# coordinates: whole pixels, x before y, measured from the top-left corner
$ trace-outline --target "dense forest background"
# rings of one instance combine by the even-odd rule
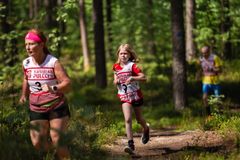
[[[222,101],[226,107],[239,107],[240,74],[239,70],[240,64],[240,0],[151,0],[138,1],[122,0],[0,0],[0,65],[1,125],[2,134],[0,144],[5,146],[6,150],[0,152],[2,157],[8,158],[12,156],[6,149],[17,147],[19,157],[32,157],[35,153],[23,152],[32,147],[28,138],[28,127],[27,105],[21,107],[18,103],[23,75],[21,64],[22,60],[27,57],[24,41],[24,36],[30,28],[40,28],[48,37],[48,46],[53,55],[59,58],[72,80],[72,90],[67,96],[70,103],[70,108],[73,113],[70,130],[72,135],[70,137],[74,142],[71,146],[73,157],[86,157],[85,153],[81,156],[73,149],[80,148],[87,144],[87,148],[95,149],[105,143],[106,131],[110,132],[113,138],[124,133],[123,124],[118,122],[122,117],[118,101],[115,95],[116,90],[112,83],[113,79],[112,66],[117,59],[116,52],[119,45],[123,43],[128,43],[132,45],[140,59],[139,65],[147,76],[148,82],[142,85],[146,101],[145,115],[149,120],[154,128],[158,129],[165,126],[175,125],[182,129],[199,128],[198,121],[188,128],[184,123],[189,120],[186,116],[201,117],[201,80],[196,78],[197,66],[194,61],[200,56],[199,49],[204,45],[210,45],[212,51],[220,56],[224,62],[224,70],[221,76],[223,94],[226,98]],[[80,142],[75,139],[86,137]],[[16,143],[21,141],[24,145],[20,146]],[[210,125],[213,129],[217,124]],[[3,140],[7,138],[14,141]],[[135,130],[140,129],[135,125]],[[80,132],[76,137],[75,132]],[[96,129],[101,132],[95,133]],[[18,137],[14,137],[17,133]],[[86,153],[92,152],[88,150]]]

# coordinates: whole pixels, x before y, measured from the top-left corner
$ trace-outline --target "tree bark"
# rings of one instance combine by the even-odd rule
[[[39,11],[39,9],[41,6],[41,1],[39,0],[29,0],[29,18],[32,19],[36,19]]]
[[[112,0],[106,0],[106,19],[107,35],[107,43],[108,41],[107,45],[108,53],[109,57],[113,60],[115,57],[113,53],[112,46],[112,40],[113,42],[112,34],[112,30],[111,26],[112,20]]]
[[[105,52],[104,34],[103,19],[102,0],[93,0],[93,13],[94,31],[94,36],[95,54],[95,59],[96,83],[97,87],[104,88],[106,88],[107,84],[106,71]]]
[[[148,31],[149,38],[148,42],[148,52],[151,54],[156,55],[157,51],[157,49],[154,36],[155,31],[153,25],[153,15],[152,11],[153,7],[153,2],[152,0],[148,0],[147,2],[148,6],[147,4],[148,10],[147,14],[148,16],[148,26],[147,24],[148,28],[147,27]]]
[[[90,67],[90,62],[89,53],[88,44],[87,35],[86,26],[85,15],[85,11],[84,0],[79,0],[79,9],[80,7],[79,16],[80,30],[81,36],[81,40],[83,55],[84,70],[85,72],[89,71]]]
[[[57,28],[57,24],[58,24],[55,17],[56,15],[56,14],[53,9],[57,6],[57,1],[55,0],[44,0],[44,4],[46,9],[46,17],[45,22],[47,27],[50,28]]]
[[[195,27],[195,0],[186,0],[186,55],[187,61],[191,61],[192,59],[196,57],[196,46],[195,46],[193,30]]]
[[[8,4],[9,3],[8,0],[1,0],[0,2],[1,2],[4,7],[5,5],[5,9],[4,9],[1,11],[2,15],[6,15],[4,16],[0,16],[1,30],[2,33],[9,33],[10,31],[10,26],[8,22],[7,23],[8,13],[8,7],[9,9]],[[2,50],[5,54],[6,53],[5,50],[6,40],[1,40],[1,49],[2,47],[1,52]]]
[[[59,21],[58,24],[59,24],[59,28],[60,34],[64,34],[66,31],[66,26],[64,22],[63,21]],[[57,4],[58,6],[62,6],[65,0],[57,0]]]
[[[186,78],[186,70],[185,47],[184,28],[183,7],[183,0],[171,0],[171,6],[172,36],[172,45],[173,62],[172,66],[173,82],[173,89],[174,105],[176,110],[182,110],[186,105],[186,83],[187,85]]]
[[[48,28],[48,29],[53,30],[51,29],[56,29],[56,37],[59,37],[64,33],[60,32],[65,30],[63,23],[64,22],[58,22],[56,19],[56,7],[63,4],[60,4],[64,1],[56,0],[44,0],[44,4],[46,11],[45,23]],[[58,42],[58,44],[57,48],[56,53],[55,53],[57,57],[60,57],[61,51],[61,42],[62,41]]]
[[[230,31],[232,23],[229,15],[230,6],[229,5],[229,0],[221,0],[221,4],[222,10],[221,9],[222,14],[221,29],[221,33],[223,34],[227,33],[229,34],[227,39],[226,41],[222,40],[222,48],[223,56],[227,59],[232,59],[232,45],[230,41]]]

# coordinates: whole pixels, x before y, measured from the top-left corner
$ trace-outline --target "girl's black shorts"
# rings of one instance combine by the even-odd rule
[[[44,112],[42,113],[29,110],[30,114],[30,121],[37,120],[49,120],[53,119],[60,118],[67,116],[71,117],[70,116],[70,113],[68,104],[66,103],[64,103],[64,104],[55,109],[48,112]]]
[[[134,107],[138,107],[142,106],[144,102],[143,99],[144,98],[140,99],[136,101],[131,102],[130,104]],[[127,102],[123,102],[121,103],[125,103]]]

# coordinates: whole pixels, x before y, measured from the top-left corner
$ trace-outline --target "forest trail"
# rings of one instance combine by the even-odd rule
[[[139,133],[134,134],[135,152],[139,157],[151,157],[165,155],[178,152],[179,151],[190,149],[200,149],[210,151],[214,151],[230,149],[234,147],[234,140],[230,138],[228,139],[224,138],[214,131],[205,131],[197,130],[181,132],[171,131],[165,131],[151,130],[150,132],[151,136],[150,141],[145,145],[141,143],[141,134]],[[113,156],[117,156],[126,155],[123,150],[123,149],[127,143],[126,137],[119,137],[113,144],[109,145],[104,145],[103,148],[108,153]]]

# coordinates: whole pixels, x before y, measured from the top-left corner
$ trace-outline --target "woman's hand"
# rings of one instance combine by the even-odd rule
[[[43,84],[42,87],[42,91],[47,92],[55,93],[54,92],[53,90],[52,87],[47,84]]]
[[[134,79],[131,75],[125,82],[125,84],[130,84]]]
[[[113,83],[116,85],[120,84],[120,80],[118,79],[114,79]]]
[[[118,79],[116,74],[114,74],[114,78],[113,83],[116,85],[120,84],[120,80]]]
[[[22,95],[19,100],[20,105],[21,104],[24,104],[27,100],[26,96],[24,96]]]

